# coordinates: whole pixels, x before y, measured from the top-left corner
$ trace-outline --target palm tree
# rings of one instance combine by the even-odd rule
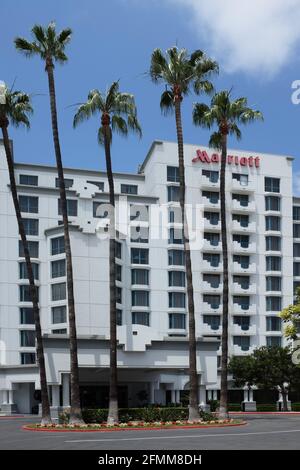
[[[60,201],[63,220],[64,237],[67,269],[68,314],[69,324],[70,354],[71,397],[70,424],[82,423],[82,415],[80,401],[78,357],[74,294],[73,277],[72,257],[70,241],[66,194],[59,136],[55,89],[54,70],[54,62],[63,63],[67,61],[67,57],[65,53],[65,48],[70,40],[72,32],[69,28],[63,30],[57,34],[54,23],[50,23],[47,27],[36,25],[32,28],[33,41],[30,42],[22,38],[15,38],[15,47],[27,57],[31,57],[37,55],[45,62],[45,67],[48,77],[51,115],[54,147],[59,181]]]
[[[28,128],[30,127],[29,116],[32,112],[32,108],[29,96],[21,91],[14,91],[10,90],[3,84],[1,88],[0,107],[0,125],[2,132],[9,174],[11,190],[18,226],[19,234],[22,241],[30,289],[30,295],[32,300],[36,337],[36,344],[37,360],[39,367],[41,389],[42,419],[42,425],[51,423],[49,400],[46,376],[46,372],[39,308],[38,292],[36,287],[27,239],[19,203],[15,178],[13,157],[10,144],[8,132],[9,120],[16,127],[23,125]]]
[[[198,383],[196,359],[196,345],[194,300],[192,270],[188,227],[185,210],[185,199],[186,195],[184,153],[181,111],[181,104],[184,96],[189,94],[191,87],[197,95],[202,92],[209,93],[213,91],[213,85],[208,79],[212,74],[218,72],[218,64],[206,56],[202,51],[198,50],[189,55],[186,49],[179,49],[175,46],[166,51],[166,57],[160,49],[154,49],[151,57],[150,76],[154,83],[164,83],[167,89],[162,93],[160,103],[161,110],[166,114],[175,110],[176,127],[177,135],[180,188],[180,202],[185,259],[189,321],[189,370],[190,382],[189,405],[189,420],[194,420],[199,419],[198,402]]]
[[[88,119],[93,115],[100,114],[101,118],[101,123],[98,132],[98,141],[100,145],[104,145],[106,164],[106,168],[109,186],[109,194],[111,210],[110,215],[109,265],[110,318],[110,369],[109,384],[110,388],[109,397],[108,424],[114,424],[118,422],[118,405],[117,382],[117,322],[116,299],[116,274],[115,251],[115,201],[114,182],[112,168],[111,153],[112,135],[114,131],[126,137],[129,131],[135,132],[141,137],[141,128],[137,118],[137,114],[135,102],[133,95],[119,92],[119,82],[113,82],[105,94],[96,89],[89,92],[86,102],[79,106],[74,118],[73,124],[74,128],[81,122]]]
[[[217,125],[217,131],[212,134],[209,142],[209,146],[221,150],[220,192],[221,218],[221,232],[223,259],[223,291],[222,302],[223,306],[222,321],[222,338],[221,345],[222,349],[221,370],[221,390],[219,416],[223,418],[228,416],[228,315],[228,297],[229,293],[228,282],[228,255],[227,232],[226,209],[226,194],[225,179],[227,156],[227,146],[228,134],[241,140],[241,132],[237,124],[246,124],[255,120],[264,118],[261,113],[248,107],[246,98],[242,97],[235,100],[231,101],[230,91],[225,90],[217,93],[212,97],[210,107],[202,103],[195,104],[193,112],[193,121],[195,125],[210,129],[213,125]]]

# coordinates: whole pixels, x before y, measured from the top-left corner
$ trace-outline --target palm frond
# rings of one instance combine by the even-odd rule
[[[127,119],[127,123],[128,127],[132,132],[136,133],[139,137],[140,138],[142,138],[142,130],[141,126],[139,122],[136,114],[129,114]]]
[[[47,42],[46,33],[44,27],[40,25],[36,24],[35,24],[32,29],[31,31],[33,36],[36,40],[39,43],[45,47]]]
[[[217,150],[221,150],[221,142],[222,136],[220,132],[215,132],[210,136],[209,143],[209,147],[210,147]]]
[[[150,76],[152,80],[152,81],[157,82],[163,79],[163,77],[168,68],[168,64],[166,59],[161,49],[156,48],[152,53],[151,57],[150,72]]]
[[[213,124],[213,114],[211,113],[211,109],[206,104],[202,103],[196,103],[195,105],[194,103],[192,118],[193,116],[193,123],[197,126],[199,126],[210,129]]]
[[[25,39],[24,38],[17,37],[14,41],[15,46],[17,50],[24,54],[26,57],[30,57],[35,54],[39,54],[41,51],[40,47],[35,42],[31,43]]]
[[[208,80],[204,80],[201,78],[194,80],[193,87],[194,91],[197,95],[201,93],[202,92],[206,94],[210,94],[214,91],[214,87],[212,83]]]
[[[57,41],[63,46],[65,47],[66,44],[70,42],[72,34],[72,29],[70,28],[66,28],[60,32],[57,37]]]
[[[117,115],[113,115],[111,121],[112,130],[124,136],[127,136],[128,134],[128,127],[126,122],[124,118],[120,116]]]
[[[93,90],[89,92],[87,101],[79,106],[74,116],[73,121],[73,127],[75,128],[80,123],[88,119],[94,114],[98,111],[99,112],[103,111],[102,107],[103,103],[100,94],[99,90]]]
[[[229,127],[229,133],[230,135],[234,135],[237,139],[237,140],[241,140],[242,136],[242,134],[239,128],[236,123],[232,123]]]
[[[170,90],[166,90],[162,93],[160,101],[160,106],[161,112],[165,115],[172,114],[174,111],[174,96],[172,91]]]
[[[0,105],[0,112],[7,116],[7,117],[15,127],[20,127],[18,126],[23,125],[28,128],[30,127],[30,123],[29,116],[33,113],[33,109],[31,104],[31,100],[29,95],[20,91],[14,91],[12,92],[6,87],[5,95],[6,99],[5,105]]]
[[[101,126],[98,130],[98,144],[102,146],[104,145],[105,141],[105,130],[103,126]],[[109,136],[108,134],[109,145],[111,145],[112,141],[112,132],[110,127],[108,128]]]

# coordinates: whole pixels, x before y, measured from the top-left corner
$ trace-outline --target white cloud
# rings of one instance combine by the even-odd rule
[[[194,31],[201,39],[205,38],[206,43],[205,47],[219,62],[227,72],[242,71],[248,73],[269,77],[275,74],[286,64],[292,60],[296,54],[296,49],[300,40],[300,0],[167,0],[185,7],[189,6],[191,10],[191,25]]]

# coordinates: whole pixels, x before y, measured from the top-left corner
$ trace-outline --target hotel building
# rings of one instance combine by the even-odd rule
[[[176,143],[155,140],[137,173],[115,173],[116,200],[120,213],[117,248],[118,355],[120,406],[140,406],[146,403],[176,403],[183,399],[189,387],[188,364],[188,321],[183,246],[176,219],[179,191]],[[229,150],[226,183],[229,258],[229,334],[229,354],[241,356],[251,353],[257,346],[285,344],[278,312],[293,301],[294,289],[300,282],[300,198],[292,198],[292,157]],[[109,286],[108,241],[105,233],[107,220],[108,184],[105,172],[65,168],[65,174],[73,260],[82,406],[107,406],[109,355]],[[69,355],[66,286],[66,267],[57,175],[55,167],[42,165],[14,163],[21,210],[25,225],[38,288],[49,388],[53,412],[69,405]],[[200,222],[195,227],[196,242],[192,246],[192,258],[197,344],[197,366],[199,377],[199,404],[204,406],[207,400],[217,398],[219,389],[220,347],[222,300],[222,252],[220,234],[219,155],[204,147],[185,144],[186,200]],[[28,413],[36,410],[39,400],[39,374],[35,359],[35,332],[25,264],[13,206],[3,145],[0,141],[0,408],[2,412]],[[165,223],[154,221],[152,215],[159,206]],[[152,231],[163,226],[164,235],[154,236]],[[122,207],[127,203],[129,228]]]

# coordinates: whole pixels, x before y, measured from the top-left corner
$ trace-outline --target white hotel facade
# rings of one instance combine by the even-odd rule
[[[186,302],[183,248],[170,207],[178,205],[177,143],[154,141],[137,174],[115,173],[115,189],[119,206],[126,198],[129,208],[131,226],[141,226],[139,237],[121,237],[126,230],[125,224],[119,224],[119,240],[117,244],[118,352],[120,406],[139,406],[146,403],[175,403],[180,401],[188,387],[188,324]],[[292,157],[230,150],[227,171],[227,205],[230,281],[230,355],[244,355],[263,345],[284,344],[281,321],[277,316],[281,308],[293,302],[293,290],[300,282],[300,200],[292,196]],[[81,394],[83,406],[106,406],[108,396],[109,328],[108,241],[99,233],[99,223],[105,224],[103,206],[108,200],[108,184],[105,172],[65,168],[74,274]],[[69,406],[69,357],[64,244],[60,212],[56,168],[49,166],[14,163],[22,214],[24,219],[39,292],[40,311],[44,340],[48,381],[53,411]],[[222,299],[222,253],[220,236],[219,163],[217,155],[207,148],[185,144],[187,203],[194,207],[202,222],[196,229],[198,243],[192,248],[192,257],[197,343],[197,367],[199,375],[199,405],[218,396]],[[30,413],[38,406],[39,375],[35,359],[35,340],[33,319],[22,249],[19,239],[3,146],[0,141],[0,408],[2,412]],[[150,221],[152,212],[160,204],[169,207],[166,223],[167,236],[153,237]]]

